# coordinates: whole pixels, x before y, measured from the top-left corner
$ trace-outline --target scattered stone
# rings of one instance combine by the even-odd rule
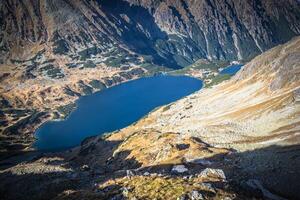
[[[177,198],[177,200],[187,200],[188,198],[186,194],[183,195]]]
[[[84,165],[80,167],[81,171],[89,171],[90,169],[91,168],[87,165]]]
[[[189,195],[191,200],[200,200],[204,199],[203,195],[199,192],[195,190],[194,190],[192,191],[191,191]]]
[[[129,179],[131,177],[134,176],[134,174],[132,170],[126,170],[126,174]]]
[[[191,105],[186,106],[185,109],[187,110],[192,108],[194,106],[190,104]]]
[[[125,186],[124,188],[123,186],[122,191],[123,196],[128,197],[129,191]]]
[[[205,178],[209,178],[207,177],[222,179],[223,181],[226,180],[226,177],[223,171],[224,170],[219,169],[208,168],[204,169],[200,174],[200,177]]]
[[[173,173],[181,173],[179,174],[187,172],[189,170],[183,165],[177,165],[173,166],[173,167],[171,171]]]
[[[157,173],[152,173],[149,175],[153,177],[157,176]]]
[[[214,187],[211,183],[200,183],[199,186],[205,190],[211,192],[216,193],[216,191]]]
[[[176,148],[181,151],[182,150],[188,149],[190,146],[189,144],[176,144]]]
[[[299,88],[295,90],[294,93],[294,99],[296,102],[300,102],[300,89]]]
[[[144,172],[143,176],[144,175],[145,176],[149,176],[151,174],[148,172]]]

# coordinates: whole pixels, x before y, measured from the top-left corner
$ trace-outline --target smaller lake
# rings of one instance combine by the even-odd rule
[[[221,71],[220,70],[220,74],[225,74],[234,75],[240,70],[243,65],[242,64],[238,64],[236,65],[232,65],[225,68]]]
[[[62,121],[50,121],[43,124],[35,133],[37,140],[34,145],[35,149],[48,151],[61,150],[69,148],[80,144],[81,141],[87,137],[117,130],[125,127],[140,119],[156,107],[168,104],[192,93],[202,88],[202,81],[197,79],[185,76],[154,76],[130,81],[93,94],[89,96],[80,97],[77,103],[77,108],[72,112],[68,118]]]

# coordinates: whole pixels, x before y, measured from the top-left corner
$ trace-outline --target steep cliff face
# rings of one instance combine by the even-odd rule
[[[158,64],[166,63],[166,59],[161,57],[154,48],[156,40],[165,40],[168,36],[159,29],[150,13],[145,8],[138,6],[130,6],[128,2],[120,1],[73,1],[36,1],[33,3],[30,1],[3,1],[0,8],[2,15],[1,32],[2,38],[1,45],[2,55],[1,53],[2,62],[7,63],[8,61],[15,62],[27,60],[33,57],[38,52],[43,50],[43,55],[58,58],[64,56],[74,61],[79,60],[84,61],[89,59],[96,63],[105,61],[90,57],[97,57],[106,58],[114,54],[116,58],[106,64],[110,66],[128,63],[136,58],[131,50],[142,55],[150,55]],[[169,66],[174,68],[178,67],[177,63],[170,59]]]
[[[258,54],[275,45],[286,41],[300,33],[300,6],[297,0],[281,1],[263,1],[249,0],[245,1],[219,0],[204,0],[200,1],[186,0],[145,1],[141,0],[85,1],[20,1],[6,0],[1,2],[0,8],[1,12],[1,55],[2,62],[6,62],[8,58],[26,58],[38,48],[52,48],[51,54],[62,54],[74,58],[83,54],[93,55],[102,54],[110,47],[125,48],[128,54],[129,49],[136,53],[151,56],[156,63],[163,64],[174,68],[192,63],[200,58],[217,59],[246,59]],[[89,50],[97,45],[97,49]]]
[[[142,1],[137,0],[133,3],[150,8],[157,23],[161,29],[168,33],[169,36],[175,36],[175,40],[173,37],[168,41],[166,46],[172,49],[178,49],[175,54],[182,56],[182,58],[189,62],[196,58],[203,57],[213,59],[243,59],[251,57],[260,53],[279,43],[286,41],[294,35],[299,34],[299,2],[295,1],[258,1],[254,0],[240,1],[208,0],[196,1],[190,0],[184,1],[180,0],[170,1]],[[178,48],[182,44],[183,48]]]

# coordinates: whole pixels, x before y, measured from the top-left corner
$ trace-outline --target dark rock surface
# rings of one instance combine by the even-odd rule
[[[51,0],[41,1],[25,1],[5,0],[0,2],[1,24],[0,34],[1,38],[0,48],[2,60],[8,61],[8,58],[29,57],[29,51],[23,52],[38,45],[45,45],[52,46],[51,53],[58,56],[65,55],[73,58],[78,57],[82,61],[98,54],[107,54],[106,49],[113,47],[122,54],[128,54],[129,50],[141,55],[150,56],[154,63],[175,68],[193,63],[200,58],[233,60],[238,59],[248,59],[276,45],[287,41],[294,36],[300,34],[300,6],[297,0],[265,0],[261,1],[253,0],[203,0],[199,1],[185,0],[164,0],[160,1],[146,0],[126,0],[80,1],[76,0],[66,1]],[[118,66],[119,61],[123,63],[125,59],[121,57],[109,64]]]

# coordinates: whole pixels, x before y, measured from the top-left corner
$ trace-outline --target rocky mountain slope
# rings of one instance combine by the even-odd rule
[[[133,158],[144,166],[195,160],[211,160],[212,155],[204,156],[192,149],[186,152],[182,151],[178,154],[174,149],[177,144],[186,144],[190,138],[200,138],[203,143],[218,148],[235,149],[236,153],[241,154],[243,158],[239,163],[239,167],[251,175],[260,177],[272,190],[294,198],[300,194],[297,193],[300,161],[296,153],[299,153],[300,113],[299,101],[300,81],[299,75],[300,71],[300,39],[299,37],[284,45],[281,45],[255,58],[249,63],[231,80],[210,89],[206,89],[189,96],[172,104],[159,108],[132,126],[124,129],[109,137],[110,140],[125,141],[118,147],[117,152],[130,152],[126,159]],[[159,142],[165,135],[172,135],[173,138],[161,143]]]
[[[0,91],[1,120],[0,124],[2,141],[1,146],[16,148],[23,148],[32,143],[32,131],[45,120],[66,116],[74,106],[74,101],[79,97],[125,81],[158,72],[181,68],[201,59],[212,60],[239,60],[248,59],[278,44],[286,41],[300,33],[300,8],[299,1],[294,0],[282,1],[269,0],[259,1],[255,0],[239,1],[204,0],[200,1],[186,0],[145,1],[139,0],[103,0],[99,1],[59,0],[31,1],[2,0],[0,4]],[[27,145],[23,146],[22,141],[29,139]],[[27,135],[19,139],[20,133]]]
[[[300,33],[300,27],[299,2],[295,0],[282,1],[258,1],[254,0],[240,1],[208,0],[196,1],[188,0],[156,1],[148,0],[78,1],[74,0],[68,1],[22,1],[6,0],[1,3],[1,54],[2,62],[6,62],[9,57],[11,62],[16,61],[20,58],[27,58],[39,49],[48,47],[51,54],[66,55],[74,60],[79,59],[84,60],[92,56],[107,54],[112,47],[119,49],[121,54],[129,54],[130,50],[134,52],[153,57],[154,61],[171,67],[182,66],[193,63],[200,58],[219,59],[245,59],[258,54],[275,45],[286,41]]]
[[[205,66],[221,61],[247,60],[300,34],[300,5],[298,0],[165,0],[161,1],[145,0],[1,0],[0,8],[0,168],[5,170],[0,171],[0,196],[9,199],[27,198],[19,195],[28,194],[29,199],[47,199],[55,197],[59,199],[90,198],[105,199],[109,198],[166,199],[214,199],[280,198],[270,192],[286,198],[299,199],[299,160],[299,87],[300,39],[296,38],[257,57],[245,66],[241,72],[228,82],[202,91],[174,103],[158,109],[133,125],[110,135],[86,139],[80,147],[67,152],[42,155],[36,152],[19,155],[34,142],[33,132],[44,121],[67,116],[74,107],[74,101],[80,97],[126,81],[150,74],[182,68],[193,63]],[[196,68],[192,68],[194,74],[199,74]],[[19,156],[11,157],[11,153]]]
[[[300,177],[299,142],[300,107],[299,100],[300,80],[299,76],[300,64],[300,38],[296,37],[288,43],[276,47],[260,55],[244,66],[242,70],[230,80],[216,86],[202,90],[171,104],[157,109],[133,125],[105,136],[89,138],[82,142],[81,146],[63,153],[55,153],[32,158],[24,162],[2,171],[0,177],[2,181],[0,193],[8,199],[20,198],[19,193],[15,193],[16,188],[23,193],[30,194],[30,198],[44,199],[48,198],[65,199],[87,198],[92,199],[298,199],[300,195],[298,190]],[[37,179],[40,184],[36,187],[31,187]],[[28,187],[23,186],[30,183]]]
[[[126,152],[126,160],[134,160],[143,167],[148,167],[181,164],[194,171],[196,166],[188,167],[192,164],[198,164],[202,166],[225,165],[221,167],[236,179],[258,178],[269,188],[278,194],[294,199],[299,198],[298,187],[300,161],[298,156],[299,152],[300,114],[299,94],[300,86],[300,59],[300,39],[299,37],[284,45],[281,45],[266,52],[252,60],[231,80],[210,89],[206,89],[189,96],[172,104],[159,108],[135,124],[111,135],[105,140],[112,142],[122,141],[114,151],[110,162],[118,162],[119,156]],[[81,151],[89,147],[92,152],[98,152],[103,144],[96,139],[88,142],[82,147]],[[90,157],[88,153],[85,158],[92,165],[102,161],[97,157]],[[228,170],[229,165],[237,170],[235,176],[233,171]]]

